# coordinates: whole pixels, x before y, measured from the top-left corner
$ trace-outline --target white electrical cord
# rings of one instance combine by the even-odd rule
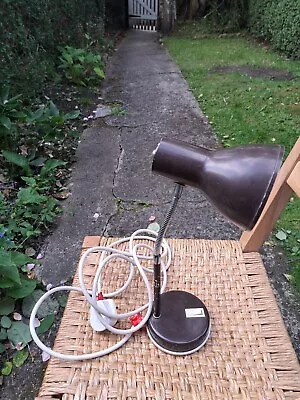
[[[85,360],[103,356],[112,352],[120,347],[129,340],[132,334],[145,325],[152,311],[153,296],[151,286],[145,272],[153,273],[153,270],[145,267],[141,263],[142,260],[152,260],[153,256],[147,256],[138,253],[138,249],[145,248],[153,252],[154,248],[140,241],[146,240],[155,242],[158,233],[148,229],[141,229],[136,231],[129,237],[123,238],[114,242],[108,246],[99,246],[88,249],[82,256],[79,263],[78,271],[80,287],[66,286],[55,287],[44,294],[37,302],[32,310],[29,325],[32,338],[40,348],[51,356],[70,361],[75,360]],[[35,321],[37,312],[43,302],[54,293],[59,291],[72,291],[81,292],[89,303],[95,310],[100,323],[108,330],[113,333],[119,335],[125,335],[122,339],[114,345],[106,349],[94,353],[78,355],[70,355],[59,353],[44,345],[38,337],[35,330]],[[98,293],[102,293],[102,285],[101,274],[104,268],[108,265],[110,261],[117,258],[121,258],[129,262],[129,275],[127,280],[122,287],[111,293],[103,294],[103,298],[110,298],[120,294],[129,286],[137,269],[141,276],[145,284],[148,297],[148,303],[132,311],[121,314],[110,312],[105,308],[100,306],[97,302],[97,297]],[[83,277],[83,270],[86,258],[91,253],[102,252],[91,290],[86,288]],[[120,329],[112,327],[103,316],[117,320],[127,319],[132,316],[147,309],[145,315],[137,325],[127,329]],[[163,278],[161,293],[164,291],[167,283],[167,271],[171,262],[171,251],[169,246],[165,240],[162,242],[161,261],[161,266]],[[116,248],[126,242],[129,244],[129,251],[124,251]]]

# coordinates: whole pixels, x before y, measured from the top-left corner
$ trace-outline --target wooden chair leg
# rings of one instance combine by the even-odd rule
[[[240,242],[243,252],[249,252],[258,251],[260,247],[269,235],[281,213],[289,200],[293,191],[300,197],[300,137],[298,139],[279,172],[268,200],[257,223],[251,231],[245,231],[240,238]]]

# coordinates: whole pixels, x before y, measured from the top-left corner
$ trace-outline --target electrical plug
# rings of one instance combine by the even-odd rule
[[[90,324],[93,329],[98,332],[100,332],[106,330],[105,326],[100,321],[98,316],[98,312],[92,307],[90,309]],[[116,308],[114,300],[110,299],[102,299],[104,300],[99,300],[97,301],[97,305],[104,308],[107,312],[112,313],[116,313]],[[106,315],[101,314],[101,315],[104,319],[110,326],[114,326],[116,324],[117,320],[118,319],[114,319],[104,316]]]

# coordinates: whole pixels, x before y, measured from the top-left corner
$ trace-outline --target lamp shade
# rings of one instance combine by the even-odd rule
[[[272,188],[281,164],[284,150],[281,145],[248,145],[224,149],[210,150],[173,139],[164,139],[160,143],[154,153],[152,168],[154,172],[167,177],[180,184],[187,185],[200,189],[224,216],[244,229],[252,229],[261,214]]]

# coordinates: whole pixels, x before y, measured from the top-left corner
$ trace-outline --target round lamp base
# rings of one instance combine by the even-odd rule
[[[187,292],[181,291],[170,291],[161,294],[160,301],[160,317],[156,317],[152,314],[149,319],[147,325],[147,332],[152,342],[160,349],[170,354],[177,355],[188,355],[200,349],[205,344],[209,337],[210,333],[210,318],[206,307],[202,301],[195,296]]]

